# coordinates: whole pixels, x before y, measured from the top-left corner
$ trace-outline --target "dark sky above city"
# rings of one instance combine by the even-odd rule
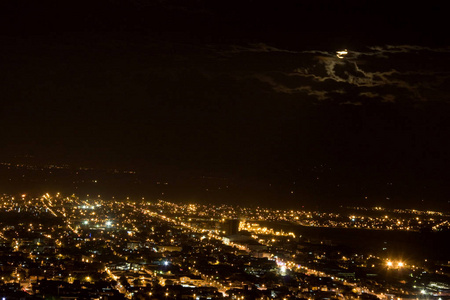
[[[0,95],[1,161],[7,161],[31,155],[37,161],[108,167],[133,168],[147,172],[164,173],[177,172],[236,178],[264,184],[272,181],[291,182],[322,173],[328,184],[318,187],[308,182],[292,201],[298,201],[303,196],[318,202],[323,192],[333,185],[333,192],[323,194],[332,203],[337,185],[345,185],[360,190],[393,184],[402,186],[395,195],[405,203],[412,199],[418,203],[425,201],[448,208],[450,171],[450,96],[450,50],[443,5],[438,2],[394,4],[389,1],[270,1],[232,0],[204,1],[101,0],[96,1],[6,1],[1,4],[1,45],[0,52],[1,78]],[[342,58],[337,57],[336,51],[349,50]],[[387,198],[375,191],[375,197]]]

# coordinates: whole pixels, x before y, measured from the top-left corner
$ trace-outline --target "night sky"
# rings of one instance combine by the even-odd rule
[[[107,168],[131,168],[146,174],[162,174],[169,176],[228,178],[237,182],[247,182],[250,189],[233,195],[233,201],[241,197],[255,204],[260,198],[271,204],[279,199],[292,206],[302,202],[335,204],[358,203],[368,206],[380,204],[449,208],[450,190],[450,50],[446,25],[446,11],[439,2],[394,4],[384,1],[319,0],[315,1],[205,1],[100,0],[96,1],[5,1],[1,4],[0,95],[1,161],[18,160],[26,156],[42,163],[62,163]],[[266,192],[268,183],[281,186],[276,192]],[[342,58],[337,57],[336,52],[345,49],[349,52]]]

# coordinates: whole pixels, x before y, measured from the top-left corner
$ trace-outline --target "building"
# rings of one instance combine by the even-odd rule
[[[223,225],[222,229],[225,233],[226,236],[235,235],[239,232],[239,225],[240,221],[237,219],[229,219],[231,220],[226,220]]]

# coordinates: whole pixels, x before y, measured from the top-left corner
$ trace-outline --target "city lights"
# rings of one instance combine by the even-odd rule
[[[313,211],[273,210],[259,207],[250,209],[240,206],[222,205],[178,204],[163,200],[152,202],[114,200],[90,199],[55,197],[50,195],[39,199],[43,206],[34,206],[20,196],[2,205],[2,210],[30,211],[41,216],[49,215],[59,220],[58,226],[31,221],[18,226],[31,233],[38,232],[40,237],[34,241],[27,241],[20,238],[10,239],[11,233],[18,229],[7,226],[0,228],[0,241],[7,241],[15,253],[19,253],[24,249],[31,249],[27,258],[46,272],[52,280],[61,280],[64,272],[71,272],[65,279],[70,284],[74,284],[77,278],[82,278],[83,289],[90,289],[89,283],[94,282],[96,277],[105,277],[115,284],[111,287],[129,298],[133,297],[130,287],[142,289],[150,282],[156,281],[165,289],[163,293],[153,289],[146,291],[147,295],[157,298],[171,298],[170,288],[176,283],[189,290],[189,295],[198,298],[202,287],[207,286],[215,289],[217,295],[241,299],[250,282],[228,280],[232,274],[239,274],[243,278],[263,278],[264,273],[280,280],[287,275],[316,279],[304,282],[305,289],[292,292],[291,296],[312,297],[312,293],[323,291],[339,294],[338,289],[334,291],[329,284],[337,285],[342,291],[348,284],[354,293],[368,293],[384,300],[384,294],[395,294],[399,298],[406,293],[423,295],[421,290],[409,289],[406,284],[412,280],[421,281],[420,276],[425,269],[398,259],[370,254],[351,253],[335,256],[342,249],[328,240],[311,240],[313,236],[305,237],[294,229],[297,222],[322,222],[339,218],[340,222],[351,222],[361,226],[366,222],[379,222],[360,213],[343,217],[333,213],[322,213]],[[390,270],[386,273],[402,276],[404,284],[399,288],[382,286],[385,274],[378,272],[383,266]],[[73,261],[71,265],[54,273],[55,260],[47,260],[48,256],[41,250],[45,247],[52,247],[56,261]],[[355,280],[359,275],[353,272],[353,268],[359,268],[374,278],[374,286],[362,286]],[[258,287],[257,291],[272,291],[271,282],[262,280],[263,284]],[[18,271],[11,280],[24,282],[28,279]],[[440,284],[433,283],[426,288],[441,289]],[[435,211],[431,218],[442,224]],[[91,275],[80,277],[79,268]],[[413,211],[411,219],[416,220],[418,211]],[[290,222],[293,226],[276,226]],[[376,211],[387,210],[377,206]],[[328,263],[338,267],[327,268]],[[310,223],[309,227],[316,227],[316,223]],[[391,246],[383,243],[382,248]],[[407,218],[400,223],[408,223]],[[234,289],[241,292],[233,294]],[[402,211],[403,219],[407,214]],[[23,266],[17,265],[19,271]],[[391,222],[384,219],[380,222]]]

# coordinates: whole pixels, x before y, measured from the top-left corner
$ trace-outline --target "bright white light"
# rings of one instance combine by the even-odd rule
[[[164,266],[168,266],[169,265],[169,261],[165,261],[163,262]]]
[[[421,290],[421,294],[426,294],[426,291],[425,290]]]
[[[87,225],[89,222],[90,221],[86,220],[82,223],[85,225]]]
[[[112,221],[106,221],[106,226],[111,226],[112,225]]]
[[[403,267],[404,265],[404,263],[402,262],[398,262],[397,265],[399,267]]]
[[[345,50],[337,51],[336,52],[336,56],[341,59],[343,59],[346,54],[347,56],[348,52],[346,48]]]

